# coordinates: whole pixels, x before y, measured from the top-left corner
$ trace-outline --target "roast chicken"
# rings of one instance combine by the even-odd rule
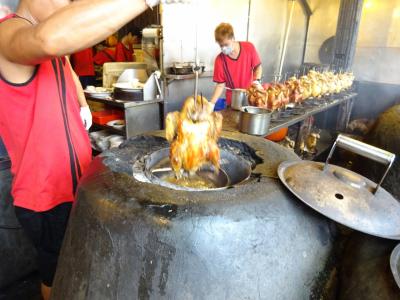
[[[204,165],[210,162],[214,167],[215,171],[218,171],[220,166],[220,151],[217,143],[222,130],[222,124],[223,118],[221,114],[213,111],[212,107],[206,98],[199,95],[195,103],[194,97],[190,97],[185,100],[182,110],[178,112],[169,113],[166,118],[166,137],[170,144],[170,163],[176,177],[180,178],[185,174],[192,176]]]
[[[290,103],[300,103],[303,99],[303,95],[304,89],[302,85],[301,86],[301,81],[299,80],[295,77],[291,77],[285,84],[289,92],[289,97]]]
[[[292,77],[284,83],[274,83],[264,84],[263,86],[257,85],[252,86],[247,90],[249,104],[253,106],[275,110],[286,106],[290,103],[300,103],[312,97],[317,98],[329,94],[339,93],[351,87],[354,80],[354,75],[351,73],[336,74],[332,72],[327,72],[321,73],[312,70],[308,74],[297,79],[296,77]]]

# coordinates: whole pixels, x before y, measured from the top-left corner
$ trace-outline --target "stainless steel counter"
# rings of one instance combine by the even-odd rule
[[[177,75],[172,74],[169,74],[165,75],[165,79],[166,78],[168,83],[170,83],[175,80],[184,80],[195,79],[195,74]],[[199,74],[199,78],[212,78],[213,76],[213,71],[206,71]]]
[[[164,102],[160,99],[158,99],[146,101],[128,101],[113,99],[101,99],[88,97],[87,99],[91,101],[102,103],[110,106],[123,109],[153,104],[160,103]]]
[[[330,109],[334,107],[345,103],[356,98],[357,94],[353,92],[347,92],[336,95],[324,97],[318,100],[312,100],[320,105],[309,105],[306,103],[303,105],[304,113],[300,115],[290,115],[284,118],[276,120],[271,120],[271,124],[268,133],[268,135],[273,133],[283,128],[288,127],[301,122],[313,115],[320,113]],[[230,131],[238,131],[238,127],[240,115],[240,112],[229,108],[221,112],[224,118],[223,126],[223,130]]]
[[[163,121],[164,103],[162,100],[158,99],[147,101],[126,101],[110,99],[110,100],[92,98],[88,98],[88,100],[105,104],[110,107],[117,108],[123,110],[126,123],[125,129],[117,129],[104,125],[94,125],[96,128],[109,130],[114,133],[119,134],[128,138],[150,131],[163,129]]]

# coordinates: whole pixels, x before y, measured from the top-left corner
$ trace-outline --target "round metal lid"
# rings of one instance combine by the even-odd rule
[[[289,190],[295,194],[298,198],[315,210],[335,221],[359,231],[376,236],[398,240],[400,240],[400,203],[389,193],[381,187],[374,193],[376,184],[370,180],[356,173],[338,166],[330,165],[324,170],[325,163],[320,163],[308,161],[297,161],[293,162],[285,162],[280,165],[278,170],[278,174],[281,180]]]
[[[395,280],[399,288],[400,288],[400,244],[394,248],[394,249],[391,254],[390,261],[391,270]]]

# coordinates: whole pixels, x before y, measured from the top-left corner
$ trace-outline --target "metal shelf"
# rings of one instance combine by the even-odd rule
[[[105,104],[110,106],[119,108],[124,109],[128,108],[137,107],[150,104],[159,103],[163,102],[163,100],[159,99],[144,101],[128,101],[112,99],[104,99],[89,97],[87,97],[88,100]]]
[[[97,128],[110,130],[111,132],[122,135],[128,138],[150,131],[159,130],[162,128],[163,120],[162,116],[163,112],[163,107],[164,101],[160,99],[149,100],[145,101],[122,101],[111,99],[101,99],[89,97],[87,99],[95,102],[102,103],[109,106],[123,110],[126,124],[125,129],[121,130],[113,128],[109,126],[96,124]]]
[[[195,74],[181,75],[170,74],[166,74],[165,77],[167,80],[167,82],[168,84],[176,80],[190,80],[195,79]],[[208,78],[213,77],[213,71],[206,71],[200,74],[199,73],[199,78]]]
[[[102,125],[94,123],[93,124],[93,128],[96,129],[102,130],[104,129],[108,130],[113,133],[118,134],[122,136],[126,136],[126,132],[125,129],[117,129],[106,125]]]
[[[318,106],[310,107],[305,107],[305,112],[301,115],[296,115],[290,116],[282,120],[276,121],[272,121],[267,135],[274,133],[283,128],[289,127],[293,125],[303,121],[309,117],[339,105],[343,103],[356,97],[358,95],[355,93],[344,93],[334,96],[333,100],[327,101],[326,102],[322,99],[320,100],[322,104]],[[238,125],[240,112],[229,109],[222,112],[224,119],[224,123],[223,130],[230,131],[238,131]]]

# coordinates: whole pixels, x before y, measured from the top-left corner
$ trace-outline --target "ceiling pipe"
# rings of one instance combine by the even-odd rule
[[[282,77],[282,73],[286,55],[288,42],[289,37],[290,33],[291,26],[293,18],[294,11],[296,0],[288,0],[292,2],[290,12],[289,18],[286,29],[283,47],[280,60],[278,75],[278,79],[279,81]]]

